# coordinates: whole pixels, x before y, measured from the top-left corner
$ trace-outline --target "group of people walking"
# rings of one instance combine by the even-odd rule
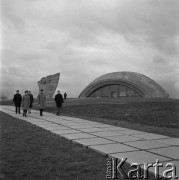
[[[23,112],[23,116],[26,117],[27,117],[27,111],[30,114],[33,106],[34,98],[30,91],[26,90],[24,95],[22,97],[21,94],[20,95],[19,90],[17,90],[15,95],[14,96],[13,101],[15,105],[15,112],[21,114],[20,110],[22,106]],[[43,116],[43,112],[45,108],[46,98],[43,88],[42,90],[41,88],[40,92],[37,97],[37,102],[40,112],[40,116]],[[62,102],[63,104],[64,102],[63,97],[60,92],[60,90],[58,90],[54,100],[55,100],[57,109],[56,115],[60,115],[61,113]],[[67,93],[65,91],[64,95],[64,99],[68,98],[67,97]]]
[[[20,110],[22,105],[23,112],[23,116],[25,116],[26,118],[27,114],[27,110],[30,115],[32,107],[32,106],[34,99],[32,93],[31,95],[31,91],[26,90],[24,95],[22,97],[21,94],[20,95],[19,90],[17,90],[16,93],[13,98],[13,101],[15,105],[15,110],[17,115],[17,113],[21,114]]]

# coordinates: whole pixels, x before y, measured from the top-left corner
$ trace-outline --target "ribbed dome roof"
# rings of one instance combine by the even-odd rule
[[[115,72],[103,75],[93,81],[83,90],[79,96],[80,97],[88,97],[91,92],[91,91],[95,89],[95,87],[99,87],[105,84],[109,84],[111,82],[118,84],[122,83],[128,85],[126,84],[131,85],[137,89],[143,92],[144,96],[144,97],[153,98],[165,98],[169,96],[163,88],[157,83],[153,80],[146,76],[142,74],[134,72],[129,72],[123,71],[125,72]]]

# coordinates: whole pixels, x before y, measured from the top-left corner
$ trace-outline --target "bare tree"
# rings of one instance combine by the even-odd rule
[[[0,97],[2,101],[4,101],[8,100],[8,97],[3,93],[2,92]]]

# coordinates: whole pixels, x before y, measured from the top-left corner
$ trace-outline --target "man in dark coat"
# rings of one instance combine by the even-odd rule
[[[30,103],[28,111],[29,115],[31,112],[31,110],[33,106],[33,103],[34,99],[32,93],[31,95],[31,91],[29,91],[28,96],[29,94],[30,102]]]
[[[58,90],[56,96],[55,94],[55,99],[57,110],[57,111],[56,115],[60,115],[60,111],[62,106],[62,104],[64,101],[63,102],[63,97],[60,92],[60,90]]]
[[[17,115],[17,111],[20,115],[20,110],[22,99],[22,97],[20,93],[19,95],[19,90],[17,90],[15,96],[14,94],[13,101],[14,103],[16,108],[15,109]]]

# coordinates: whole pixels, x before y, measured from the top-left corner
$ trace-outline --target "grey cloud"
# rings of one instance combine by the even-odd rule
[[[29,1],[19,0],[13,0],[13,2],[6,0],[3,6],[4,30],[8,33],[4,33],[4,40],[3,47],[9,51],[4,51],[2,57],[3,69],[3,74],[10,74],[2,77],[8,81],[11,81],[12,88],[16,88],[18,78],[22,87],[28,87],[29,83],[34,85],[34,92],[37,87],[36,81],[44,76],[60,72],[61,76],[59,87],[63,89],[69,89],[70,93],[73,97],[77,96],[84,87],[94,79],[103,74],[114,71],[136,71],[145,74],[163,84],[167,84],[167,89],[176,96],[176,88],[175,84],[179,81],[175,78],[168,86],[168,81],[173,76],[177,76],[177,70],[178,26],[177,22],[178,18],[178,2],[174,0],[169,1],[163,0],[151,0],[147,1],[141,0],[112,0],[89,0],[85,1],[65,0],[66,1],[56,0],[52,1],[48,0]],[[6,87],[11,86],[8,83]],[[171,89],[175,86],[175,90]]]
[[[164,63],[164,65],[168,64],[168,61],[164,58],[158,55],[157,55],[153,57],[153,63],[156,64],[163,65]]]
[[[140,0],[134,3],[130,0],[127,0],[116,3],[116,6],[107,7],[102,6],[102,2],[96,5],[94,2],[89,5],[88,3],[83,3],[79,6],[78,2],[69,5],[62,16],[61,13],[57,13],[53,14],[53,19],[51,16],[49,23],[53,26],[62,31],[69,31],[69,37],[82,44],[83,47],[86,44],[95,44],[99,35],[106,33],[113,34],[113,33],[120,34],[128,40],[133,39],[133,42],[147,42],[153,46],[153,48],[156,48],[163,53],[170,55],[177,54],[177,44],[176,39],[178,36],[178,1],[172,0],[172,3],[168,1],[164,0],[155,2],[153,0],[149,1],[142,1]]]
[[[23,54],[20,54],[19,59],[23,61],[21,62],[25,61],[30,64],[37,63],[37,61],[40,65],[39,61],[40,59],[43,63],[43,60],[48,56],[44,53],[46,52],[40,52],[36,50],[30,50],[26,52],[23,52]]]
[[[26,26],[26,22],[23,16],[19,16],[21,15],[16,12],[18,12],[16,8],[13,8],[17,5],[18,6],[17,0],[16,2],[15,0],[13,4],[12,1],[6,0],[7,1],[2,1],[2,18],[3,24],[4,24],[8,26],[8,23],[12,23],[16,30],[17,29],[19,32],[20,33],[24,32]]]
[[[113,29],[116,33],[120,33],[124,35],[124,36],[128,41],[128,37],[135,37],[135,39],[133,40],[142,39],[146,42],[150,43],[154,48],[156,48],[163,53],[171,55],[177,53],[177,48],[176,39],[178,36],[178,2],[173,0],[173,3],[163,0],[165,1],[156,1],[159,3],[154,3],[154,1],[138,1],[138,3],[131,3],[131,1],[126,1],[125,11],[114,11],[114,13],[110,13],[106,20],[107,20],[106,24],[106,28]],[[150,3],[153,2],[153,4]]]
[[[161,81],[159,81],[162,86],[162,88],[163,86],[168,93],[169,93],[170,97],[174,98],[177,97],[178,97],[178,89],[176,87],[178,80],[176,76],[176,73],[171,72],[171,73],[167,75],[163,75],[165,76],[159,80]]]

